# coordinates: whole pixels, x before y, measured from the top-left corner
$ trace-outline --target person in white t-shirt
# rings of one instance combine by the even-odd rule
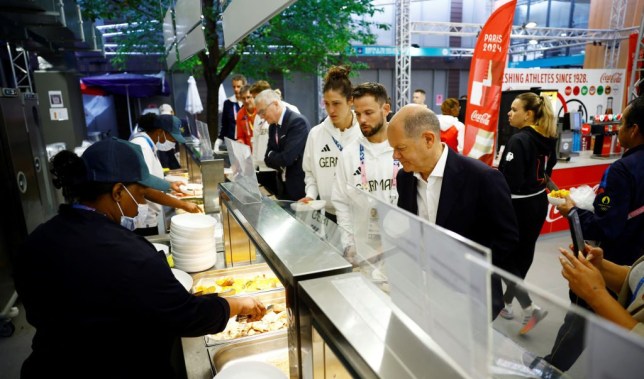
[[[348,77],[350,69],[343,66],[335,66],[330,68],[325,77],[323,91],[324,106],[328,114],[322,123],[312,128],[307,139],[303,160],[303,169],[305,173],[305,190],[306,196],[298,201],[306,203],[314,199],[326,200],[325,212],[328,218],[336,223],[335,209],[331,203],[332,186],[335,180],[335,173],[338,159],[345,146],[362,136],[357,119],[351,109],[353,104],[352,93],[352,85]]]
[[[342,242],[349,259],[353,260],[351,248],[356,245],[353,240],[354,226],[353,216],[358,212],[365,215],[369,210],[361,209],[353,197],[355,191],[349,191],[348,186],[360,189],[391,204],[396,204],[398,197],[395,178],[401,166],[399,162],[393,158],[393,149],[387,141],[387,124],[386,117],[390,110],[390,106],[386,103],[387,97],[386,89],[381,84],[368,82],[358,85],[352,92],[354,103],[354,111],[363,136],[349,144],[343,149],[336,170],[336,179],[333,186],[332,195],[332,201],[336,211],[337,223],[345,232],[342,237]]]
[[[170,123],[151,112],[140,117],[138,121],[139,131],[130,137],[130,142],[140,146],[150,174],[162,179],[164,178],[163,169],[157,155],[157,151],[168,151],[174,148],[176,142],[186,142],[181,134],[177,125],[170,119]],[[146,236],[159,234],[158,225],[158,218],[162,211],[161,205],[182,209],[191,213],[197,213],[202,210],[194,203],[183,201],[157,190],[146,188],[145,197],[148,202],[148,213],[143,223],[135,228],[135,233]],[[180,182],[171,182],[171,187],[174,191],[179,192]]]

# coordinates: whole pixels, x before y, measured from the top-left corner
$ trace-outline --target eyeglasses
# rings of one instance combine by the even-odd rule
[[[264,118],[264,116],[268,108],[275,103],[270,103],[262,109],[257,111],[259,112],[257,113],[260,117]]]

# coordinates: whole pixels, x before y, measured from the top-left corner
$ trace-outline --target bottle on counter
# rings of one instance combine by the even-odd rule
[[[611,96],[607,97],[606,114],[613,114],[613,98],[614,97]]]

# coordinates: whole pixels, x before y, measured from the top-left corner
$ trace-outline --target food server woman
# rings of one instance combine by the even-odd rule
[[[175,378],[170,362],[172,344],[180,337],[196,336],[223,331],[230,316],[247,313],[254,319],[261,318],[265,312],[264,306],[252,298],[224,299],[215,295],[193,296],[174,277],[165,260],[146,239],[133,233],[137,218],[145,214],[146,202],[143,196],[146,188],[165,188],[163,181],[149,174],[138,145],[112,138],[91,145],[80,158],[71,152],[64,151],[55,156],[52,163],[56,186],[63,189],[63,194],[70,204],[62,205],[57,216],[37,228],[27,239],[17,258],[15,278],[17,290],[25,308],[27,320],[36,328],[31,354],[23,364],[21,378],[61,377],[68,378]]]

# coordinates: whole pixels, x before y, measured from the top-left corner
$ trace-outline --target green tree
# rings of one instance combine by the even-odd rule
[[[193,73],[200,71],[207,86],[208,92],[205,108],[210,135],[214,139],[218,132],[218,87],[234,70],[253,78],[266,78],[270,72],[281,72],[288,76],[290,72],[318,73],[335,64],[344,64],[356,66],[347,59],[352,55],[351,44],[372,44],[376,41],[371,27],[385,30],[389,29],[389,25],[373,21],[373,16],[380,11],[370,0],[299,0],[253,32],[229,50],[223,50],[219,35],[221,25],[217,23],[223,12],[222,1],[201,0],[204,22],[206,49],[190,59],[177,64],[176,68]],[[115,19],[133,24],[124,35],[115,63],[122,63],[126,53],[133,50],[140,51],[158,52],[163,47],[161,34],[162,22],[166,10],[172,1],[123,0],[119,1],[91,0],[78,0],[86,16],[92,19]],[[152,44],[142,51],[142,46],[148,43]]]

